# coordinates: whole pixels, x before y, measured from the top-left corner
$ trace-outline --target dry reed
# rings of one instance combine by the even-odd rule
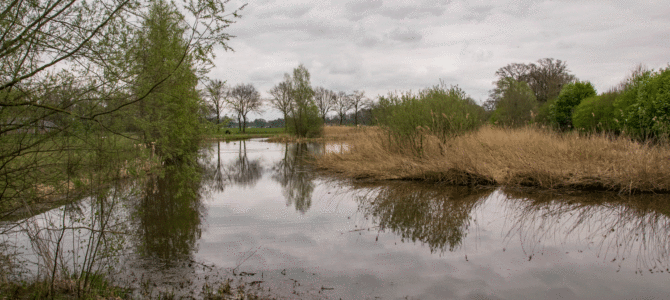
[[[579,189],[613,190],[626,193],[641,192],[670,192],[670,148],[661,145],[641,144],[624,137],[614,137],[597,134],[557,133],[533,127],[510,129],[483,127],[477,131],[462,135],[443,142],[428,132],[424,133],[422,153],[418,155],[405,148],[389,143],[389,138],[383,130],[371,128],[354,135],[346,141],[347,147],[339,147],[337,152],[326,153],[314,162],[318,167],[336,172],[348,177],[383,180],[392,179],[403,179],[437,181],[465,185],[485,185],[489,184],[533,186],[554,189],[562,188]]]

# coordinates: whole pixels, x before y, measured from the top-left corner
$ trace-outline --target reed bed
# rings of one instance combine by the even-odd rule
[[[478,130],[442,141],[427,131],[423,132],[420,153],[393,142],[388,132],[378,128],[369,128],[349,137],[346,141],[347,147],[338,147],[339,151],[329,152],[319,157],[314,163],[320,168],[332,171],[348,177],[379,180],[400,179],[433,181],[464,185],[482,185],[533,186],[551,189],[613,190],[624,193],[649,192],[670,192],[670,147],[663,145],[642,144],[625,137],[618,137],[599,134],[559,133],[534,127],[511,129],[483,127]]]

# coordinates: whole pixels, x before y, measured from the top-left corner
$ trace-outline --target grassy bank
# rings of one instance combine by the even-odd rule
[[[246,128],[246,132],[242,133],[238,128],[230,128],[228,129],[221,129],[220,131],[207,134],[205,138],[211,140],[226,140],[224,141],[243,140],[253,138],[267,138],[285,135],[285,128]]]
[[[532,186],[551,189],[567,188],[572,189],[612,190],[625,193],[646,192],[670,192],[670,148],[662,145],[641,144],[624,137],[613,137],[599,134],[557,133],[533,127],[506,129],[487,127],[446,140],[442,140],[427,132],[422,135],[420,152],[389,141],[390,137],[386,131],[373,127],[358,135],[353,135],[347,142],[348,148],[325,154],[315,162],[318,167],[335,172],[348,177],[380,180],[399,179],[435,181],[463,185],[487,185]]]
[[[367,131],[367,127],[343,126],[324,126],[321,137],[309,138],[301,138],[294,135],[282,134],[271,137],[266,141],[271,142],[284,143],[307,142],[321,142],[344,141],[348,141],[355,138],[360,135],[365,133]]]

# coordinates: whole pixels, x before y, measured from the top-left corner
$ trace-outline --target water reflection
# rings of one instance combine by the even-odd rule
[[[135,207],[136,233],[135,237],[138,255],[145,257],[150,257],[166,264],[173,264],[179,261],[186,261],[191,260],[202,231],[201,226],[204,210],[201,200],[202,196],[200,170],[192,166],[171,166],[163,176],[153,176],[147,179],[143,196],[140,199]]]
[[[284,157],[273,166],[273,173],[272,178],[282,186],[283,190],[283,194],[286,200],[286,205],[290,206],[294,205],[296,210],[304,214],[311,207],[312,201],[312,196],[315,186],[314,180],[315,178],[313,171],[307,167],[306,159],[311,155],[319,152],[323,147],[322,145],[313,143],[302,143],[298,144],[286,144],[285,147]]]
[[[460,246],[467,234],[472,219],[472,211],[490,194],[492,190],[476,189],[465,187],[448,187],[406,182],[394,182],[393,184],[374,187],[367,186],[371,190],[365,195],[359,197],[359,208],[367,216],[372,218],[374,223],[378,225],[381,232],[388,230],[398,235],[405,241],[420,242],[427,245],[432,252],[454,251]]]
[[[546,240],[573,241],[582,242],[578,250],[593,249],[599,257],[617,264],[619,268],[626,259],[635,259],[636,272],[644,271],[655,272],[670,272],[670,204],[667,195],[647,195],[627,196],[610,193],[575,193],[561,195],[531,190],[521,191],[509,188],[504,190],[507,198],[506,204],[507,208],[506,219],[510,221],[510,227],[506,236],[508,240],[519,240],[526,255],[531,259],[534,255],[542,253]]]

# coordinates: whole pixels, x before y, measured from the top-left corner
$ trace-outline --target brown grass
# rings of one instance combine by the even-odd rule
[[[491,184],[531,186],[554,189],[560,188],[610,190],[629,193],[636,192],[670,192],[670,147],[658,145],[641,144],[624,137],[611,137],[595,134],[587,135],[575,133],[560,134],[532,127],[517,129],[505,129],[484,127],[477,131],[454,138],[444,143],[426,132],[424,139],[424,152],[418,156],[409,151],[389,144],[387,135],[381,129],[370,128],[350,137],[346,142],[348,146],[343,150],[327,153],[316,160],[317,166],[353,178],[426,180],[468,185],[477,184]]]

